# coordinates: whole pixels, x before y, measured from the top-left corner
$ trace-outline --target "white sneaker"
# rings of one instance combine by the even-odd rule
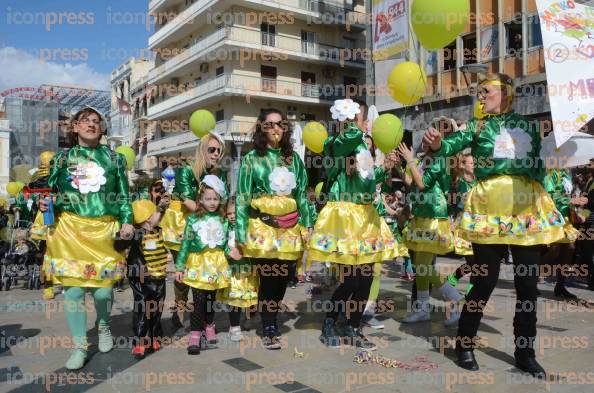
[[[402,321],[404,323],[414,323],[428,321],[430,320],[430,306],[428,301],[420,301],[416,300],[418,301],[413,302],[412,309],[413,311],[408,314]]]
[[[229,330],[229,337],[230,341],[237,342],[241,341],[243,337],[242,335],[241,328],[240,326],[231,326]]]

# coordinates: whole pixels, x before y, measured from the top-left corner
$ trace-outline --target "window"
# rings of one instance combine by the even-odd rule
[[[462,64],[473,64],[477,62],[477,53],[476,36],[474,32],[469,34],[462,37],[463,47],[462,52],[463,56],[462,60]]]
[[[309,97],[319,97],[317,86],[315,85],[316,81],[316,77],[315,73],[301,71],[301,75],[302,91],[302,96]]]
[[[356,40],[353,38],[347,37],[343,37],[343,47],[346,49],[355,49],[356,47]]]
[[[224,74],[224,66],[220,66],[222,67],[218,67],[215,71],[216,78],[217,77],[218,77]]]
[[[492,26],[481,30],[480,36],[481,52],[481,61],[487,61],[499,57],[499,32],[497,26]]]
[[[437,69],[438,53],[435,51],[431,52],[427,52],[427,58],[425,67],[425,71],[427,75],[433,75],[437,73],[438,67]]]
[[[215,113],[215,118],[217,123],[223,121],[224,121],[224,109],[220,109],[222,110],[217,110]]]
[[[261,65],[261,83],[262,83],[261,87],[262,91],[267,92],[271,92],[276,93],[276,85],[277,71],[276,67],[267,66]]]
[[[532,15],[527,18],[528,28],[528,48],[536,47],[543,45],[541,29],[540,28],[540,21],[538,15]]]
[[[315,114],[305,113],[301,113],[300,118],[301,121],[315,121],[316,119],[316,118]]]
[[[522,48],[522,25],[521,20],[515,20],[504,24],[505,27],[506,53],[507,56],[513,56],[520,57]]]
[[[271,25],[267,23],[262,23],[261,26],[261,44],[263,45],[275,47],[275,25]]]
[[[456,65],[456,43],[454,40],[454,42],[447,46],[443,48],[443,70],[445,71],[455,69]]]
[[[315,54],[315,33],[313,32],[302,30],[301,33],[301,40],[302,52],[304,53],[311,54]]]

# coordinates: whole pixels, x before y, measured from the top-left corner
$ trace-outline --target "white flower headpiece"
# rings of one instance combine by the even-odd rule
[[[350,120],[354,120],[356,115],[360,113],[360,105],[351,99],[345,99],[341,100],[336,100],[333,105],[330,109],[333,119],[341,121]]]
[[[222,199],[226,199],[226,188],[224,183],[220,178],[215,175],[206,175],[201,182],[201,184],[203,184],[214,190]]]

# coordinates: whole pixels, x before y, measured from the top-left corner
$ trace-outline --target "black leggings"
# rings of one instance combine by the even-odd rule
[[[233,327],[240,326],[241,310],[241,308],[237,307],[231,307],[229,311],[229,316],[230,326]]]
[[[161,319],[162,312],[165,299],[166,289],[165,279],[150,278],[146,278],[142,281],[136,278],[130,278],[129,281],[133,294],[134,302],[133,325],[134,339],[134,345],[142,345],[140,341],[146,338],[155,339],[162,336]]]
[[[257,259],[258,263],[257,268],[259,276],[260,282],[258,294],[258,306],[261,316],[263,327],[276,326],[278,312],[281,308],[282,301],[285,295],[291,269],[291,264],[295,264],[295,261],[289,261],[274,259]]]
[[[335,290],[331,298],[332,306],[332,310],[327,313],[326,318],[337,319],[340,312],[344,312],[348,324],[354,328],[359,328],[363,312],[368,299],[373,278],[373,264],[367,264],[355,266],[338,264],[340,284]]]
[[[467,255],[469,256],[465,256],[466,263],[465,263],[457,268],[454,274],[455,278],[459,280],[463,277],[472,272],[472,267],[474,264],[474,256],[472,255]]]
[[[514,262],[514,282],[516,293],[515,317],[513,321],[515,341],[515,356],[521,356],[534,357],[534,341],[536,337],[537,308],[537,286],[541,256],[541,246],[519,246],[511,245],[511,250]],[[466,295],[466,299],[458,326],[457,347],[461,349],[472,349],[476,343],[476,336],[485,307],[498,280],[501,261],[506,253],[508,245],[483,244],[473,243],[474,260],[483,267],[479,270],[472,273],[471,280],[472,290]]]
[[[191,331],[200,331],[204,330],[205,326],[214,322],[214,303],[216,295],[216,291],[212,290],[206,290],[194,288],[192,286],[193,307],[190,316],[190,323]]]

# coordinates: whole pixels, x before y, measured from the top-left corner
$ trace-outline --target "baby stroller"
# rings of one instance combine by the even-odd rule
[[[17,222],[12,231],[10,244],[4,253],[1,262],[1,271],[0,290],[8,291],[12,286],[17,285],[19,280],[27,280],[27,287],[31,289],[39,289],[41,285],[40,275],[41,265],[39,261],[39,246],[28,238],[28,229],[32,224],[29,222]]]

